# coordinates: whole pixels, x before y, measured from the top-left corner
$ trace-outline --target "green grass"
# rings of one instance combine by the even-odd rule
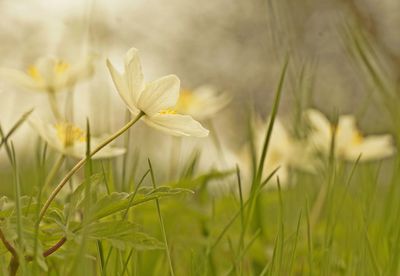
[[[123,275],[168,275],[172,270],[179,275],[396,275],[398,271],[400,228],[399,202],[400,198],[399,179],[399,164],[396,159],[381,163],[353,164],[341,163],[327,171],[314,175],[296,172],[296,184],[287,189],[258,191],[258,207],[260,215],[254,224],[249,219],[249,199],[238,197],[238,192],[215,198],[204,188],[213,176],[200,179],[191,176],[173,183],[173,187],[188,187],[195,192],[164,190],[156,196],[149,196],[158,188],[145,185],[130,191],[130,195],[121,194],[107,195],[107,189],[99,189],[102,185],[119,186],[103,174],[108,171],[98,162],[94,162],[92,171],[85,170],[93,177],[82,185],[92,189],[81,189],[65,200],[68,205],[58,201],[51,208],[32,240],[39,240],[38,252],[43,252],[66,234],[67,241],[59,250],[45,259],[45,265],[39,266],[37,261],[27,263],[24,270],[39,273],[47,265],[49,275],[64,275],[74,267],[78,268],[74,274]],[[29,248],[33,245],[27,236],[38,214],[36,210],[37,195],[21,198],[18,181],[17,176],[13,182],[20,204],[1,210],[1,228],[16,248]],[[311,211],[320,190],[330,182],[327,197],[315,222],[310,222]],[[77,213],[90,217],[91,212],[97,213],[88,225],[83,227],[74,219]],[[7,268],[11,255],[2,244],[1,249],[0,267]],[[110,205],[93,207],[95,203],[85,199],[97,197]],[[119,228],[99,230],[106,221]],[[151,170],[152,180],[158,172]],[[42,198],[49,194],[49,190],[43,192]],[[138,185],[144,180],[137,178]]]

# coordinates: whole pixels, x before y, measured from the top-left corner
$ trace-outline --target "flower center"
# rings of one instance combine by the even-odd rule
[[[53,72],[55,76],[64,74],[68,69],[69,69],[70,65],[62,60],[57,60],[59,61],[54,61],[54,64],[53,64],[51,69]],[[44,80],[44,78],[38,67],[34,65],[30,65],[27,70],[28,75],[33,79],[40,82]]]
[[[61,60],[59,60],[59,62],[58,60],[54,66],[54,72],[57,74],[61,74],[65,73],[68,69],[69,68],[69,64]]]
[[[164,115],[169,114],[177,114],[177,111],[173,109],[164,109],[166,110],[161,110],[159,113]]]
[[[176,109],[180,111],[182,113],[187,113],[188,110],[195,104],[196,104],[197,100],[196,96],[190,91],[188,90],[181,90],[180,95],[178,101],[176,105]]]
[[[43,78],[38,69],[36,66],[30,65],[27,70],[28,75],[33,79],[37,81],[42,81],[43,79]]]
[[[358,131],[354,131],[353,135],[352,136],[352,143],[356,145],[360,145],[363,142],[364,138],[360,132]]]
[[[67,147],[71,146],[76,142],[82,142],[86,141],[86,139],[85,132],[79,128],[70,123],[59,123],[55,125],[57,136],[65,147]]]

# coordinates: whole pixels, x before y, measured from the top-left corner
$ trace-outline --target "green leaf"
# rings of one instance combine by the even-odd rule
[[[171,183],[171,186],[178,186],[182,187],[193,188],[194,189],[202,186],[208,182],[214,180],[221,180],[233,175],[234,171],[235,170],[226,170],[222,171],[216,170],[211,170],[211,171],[200,175],[194,178],[183,178],[173,183]]]
[[[105,222],[101,222],[93,223],[85,228],[87,238],[98,240],[105,240],[111,243],[115,247],[122,250],[129,248],[133,248],[136,250],[153,250],[164,249],[163,243],[145,233],[139,231],[136,225],[128,221],[109,221]]]
[[[10,200],[6,197],[1,197],[0,200],[0,218],[5,218],[13,216],[15,216],[15,201]],[[21,210],[24,215],[29,215],[34,213],[35,211],[36,205],[37,207],[35,200],[27,196],[21,196],[20,199],[20,204]]]
[[[132,200],[133,193],[130,194],[126,193],[114,193],[105,196],[91,206],[89,213],[88,211],[89,217],[87,221],[88,223],[102,218],[124,210],[127,208],[139,205],[152,200],[159,198],[171,196],[175,196],[187,193],[193,193],[193,191],[187,189],[179,188],[174,188],[163,186],[161,186],[155,189],[149,187],[145,187],[141,188],[135,196],[134,200]]]
[[[64,214],[67,218],[70,215],[79,208],[83,208],[85,200],[83,193],[87,184],[92,183],[90,184],[96,186],[100,184],[100,182],[104,180],[104,174],[102,173],[98,173],[90,176],[89,178],[84,180],[75,190],[71,195],[69,204],[66,205],[64,209]],[[95,190],[94,193],[97,189],[93,189]]]

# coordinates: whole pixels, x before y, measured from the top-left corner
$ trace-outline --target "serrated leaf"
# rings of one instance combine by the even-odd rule
[[[173,188],[166,186],[160,186],[156,188],[150,187],[141,187],[138,192],[139,194],[143,194],[148,195],[156,194],[159,196],[169,196],[178,195],[184,193],[193,193],[191,194],[195,193],[191,190],[183,188]]]
[[[146,188],[140,189],[133,200],[132,199],[133,193],[130,194],[126,193],[113,193],[110,195],[106,195],[93,205],[91,207],[89,213],[88,211],[89,216],[88,223],[127,209],[128,208],[139,205],[152,200],[159,198],[178,195],[186,193],[193,193],[191,190],[179,188],[174,188],[163,186],[161,186],[155,189],[151,188]]]
[[[15,202],[10,200],[3,196],[0,200],[2,205],[0,209],[0,218],[5,218],[14,215],[15,206]],[[36,204],[35,199],[32,198],[27,196],[22,196],[20,199],[20,204],[22,213],[25,214],[27,213],[29,207],[29,213],[34,213],[34,211],[37,205]]]
[[[181,186],[193,189],[200,187],[204,184],[210,181],[215,180],[221,180],[226,178],[230,176],[236,172],[233,170],[217,171],[219,170],[213,170],[211,171],[206,173],[198,176],[194,178],[183,178],[176,182],[172,183],[172,186]]]
[[[155,238],[150,236],[149,235],[138,230],[138,227],[134,224],[128,221],[108,221],[106,222],[99,222],[93,223],[85,228],[87,238],[98,240],[105,240],[109,242],[114,246],[118,248],[123,250],[127,248],[133,248],[136,250],[153,250],[164,249],[164,244],[159,241]]]
[[[65,206],[64,210],[64,214],[66,217],[73,212],[76,211],[77,208],[81,208],[84,201],[84,197],[83,193],[87,184],[90,183],[93,185],[98,185],[103,179],[104,181],[104,174],[102,173],[96,173],[98,174],[93,174],[89,179],[85,179],[75,190],[71,195],[70,200],[70,202]],[[95,188],[94,191],[95,193]]]

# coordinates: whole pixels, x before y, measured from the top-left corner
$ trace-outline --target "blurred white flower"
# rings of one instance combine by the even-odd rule
[[[208,141],[201,146],[201,154],[198,166],[198,170],[202,173],[209,172],[218,172],[221,176],[210,179],[207,184],[207,189],[210,194],[214,196],[223,196],[233,192],[238,194],[237,177],[235,172],[236,168],[236,165],[240,165],[239,155],[231,149],[225,146],[224,146],[218,151],[209,139]]]
[[[231,100],[231,97],[226,93],[220,93],[213,87],[208,85],[204,85],[197,88],[192,91],[188,90],[181,90],[181,92],[177,104],[175,108],[179,113],[189,115],[193,117],[198,120],[203,120],[209,118],[227,106]]]
[[[335,156],[346,160],[355,161],[361,154],[361,160],[364,161],[383,158],[391,156],[395,151],[392,141],[392,137],[388,134],[382,135],[373,135],[364,137],[357,128],[354,116],[349,115],[339,116],[338,125],[336,126],[334,152],[335,150]],[[322,113],[316,110],[313,109],[305,111],[305,115],[312,129],[309,134],[309,141],[317,150],[326,155],[329,155],[334,128],[334,127]]]
[[[62,91],[73,87],[78,82],[91,76],[94,72],[93,58],[89,57],[85,58],[74,64],[70,64],[62,60],[51,57],[42,57],[34,65],[30,65],[25,72],[14,69],[4,68],[0,68],[0,76],[6,80],[4,81],[9,81],[16,85],[28,90],[53,93]]]
[[[294,139],[289,133],[280,119],[276,117],[274,124],[267,152],[263,169],[263,176],[266,177],[270,175],[273,171],[279,168],[275,174],[271,182],[273,185],[269,184],[265,187],[276,187],[277,181],[275,180],[279,177],[281,186],[284,187],[288,184],[289,172],[290,168],[296,168],[308,171],[312,170],[311,162],[308,162],[309,156],[306,151],[303,142]],[[253,123],[252,127],[254,135],[254,144],[258,162],[260,158],[264,142],[268,124],[264,122],[260,118],[256,118]],[[241,165],[246,169],[247,179],[251,173],[251,160],[249,150],[247,145],[245,156],[246,157],[242,159],[245,163]],[[246,181],[250,183],[252,181]]]
[[[35,129],[43,140],[50,146],[65,155],[81,159],[86,157],[86,133],[78,127],[70,123],[66,122],[54,124],[46,123],[37,118],[31,118],[29,121],[30,125]],[[109,158],[121,155],[125,153],[125,149],[116,147],[112,147],[109,145],[100,150],[97,154],[93,156],[93,159],[100,159]],[[97,147],[100,143],[104,141],[105,139],[97,137],[90,137],[91,148]]]
[[[179,98],[180,80],[174,75],[169,75],[145,84],[137,48],[131,48],[126,54],[124,61],[125,65],[125,72],[120,74],[113,66],[109,60],[107,60],[107,65],[109,69],[115,85],[120,95],[132,114],[137,115],[140,111],[144,113],[143,119],[148,125],[176,136],[189,136],[204,137],[208,135],[208,131],[198,122],[188,115],[177,114],[176,110],[172,109],[176,104]]]

